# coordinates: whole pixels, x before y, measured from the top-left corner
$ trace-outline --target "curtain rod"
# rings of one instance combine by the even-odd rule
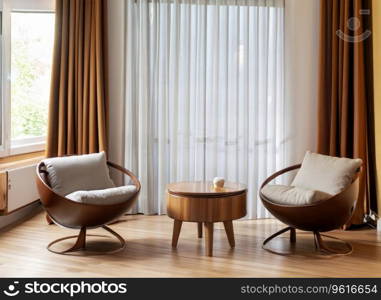
[[[134,0],[136,3],[143,2],[155,3],[160,4],[158,3],[189,4],[212,5],[230,5],[249,6],[272,7],[285,7],[285,0]]]

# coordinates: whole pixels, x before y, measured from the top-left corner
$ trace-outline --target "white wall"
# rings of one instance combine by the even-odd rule
[[[108,29],[109,47],[108,51],[109,69],[109,114],[110,118],[109,125],[109,159],[114,162],[123,165],[124,163],[124,40],[125,36],[124,29],[124,24],[125,0],[108,0]],[[118,184],[122,184],[122,177],[119,173],[115,172],[112,175],[114,181]]]
[[[297,163],[301,161],[306,150],[316,151],[317,127],[317,110],[318,76],[319,38],[319,8],[320,1],[314,0],[285,0],[285,19],[285,91],[286,103],[289,103],[288,108],[289,122],[287,128],[289,140],[292,147],[287,155],[292,163]]]

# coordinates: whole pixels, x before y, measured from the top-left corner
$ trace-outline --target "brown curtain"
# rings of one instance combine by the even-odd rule
[[[107,150],[107,63],[106,59],[107,55],[106,0],[56,0],[56,21],[51,88],[47,146],[47,157],[75,154],[83,154]]]
[[[360,158],[364,161],[363,170],[363,175],[360,180],[360,194],[353,217],[347,226],[363,223],[364,215],[376,206],[374,159],[373,124],[373,90],[372,49],[371,24],[371,0],[321,0],[321,36],[318,115],[318,152],[325,154],[335,156],[355,158]]]

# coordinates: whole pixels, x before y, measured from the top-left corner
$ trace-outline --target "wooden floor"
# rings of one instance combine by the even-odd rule
[[[177,250],[172,250],[171,245],[172,220],[165,216],[125,216],[123,222],[110,226],[127,239],[127,248],[118,254],[87,257],[65,256],[49,253],[45,247],[50,241],[77,232],[53,225],[47,226],[42,213],[9,230],[0,233],[0,277],[7,277],[381,277],[381,236],[373,230],[367,230],[344,232],[339,231],[331,232],[333,236],[342,238],[353,243],[354,251],[350,256],[340,257],[326,257],[315,253],[312,234],[297,232],[297,243],[292,255],[286,256],[277,255],[264,251],[261,247],[263,239],[284,226],[275,220],[235,221],[236,249],[230,249],[222,224],[216,224],[214,239],[214,257],[204,257],[204,239],[197,239],[197,224],[184,222]],[[272,246],[287,250],[289,243],[286,235],[273,242]],[[114,246],[109,243],[101,243],[97,240],[89,246]],[[97,229],[90,233],[104,233]],[[337,245],[331,243],[332,247]]]

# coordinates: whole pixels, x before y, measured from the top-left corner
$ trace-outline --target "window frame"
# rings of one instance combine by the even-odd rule
[[[0,48],[1,56],[0,79],[2,84],[0,88],[1,104],[0,113],[2,113],[2,121],[1,128],[2,132],[0,144],[0,157],[5,157],[15,155],[35,152],[45,150],[46,144],[45,140],[46,136],[31,137],[12,141],[11,132],[11,46],[11,16],[13,12],[28,13],[55,13],[54,4],[55,6],[54,0],[0,0],[1,22],[2,33],[0,31]]]

